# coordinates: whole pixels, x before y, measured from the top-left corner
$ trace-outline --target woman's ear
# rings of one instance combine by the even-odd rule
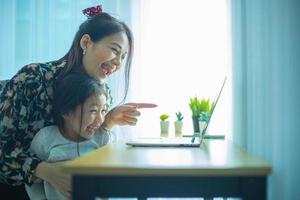
[[[80,45],[83,51],[87,51],[86,50],[91,43],[92,42],[90,36],[88,34],[85,34],[81,37],[80,41]]]

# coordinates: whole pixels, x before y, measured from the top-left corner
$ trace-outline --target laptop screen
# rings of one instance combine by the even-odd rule
[[[214,111],[216,106],[221,94],[224,87],[225,83],[227,79],[227,77],[225,77],[220,90],[217,95],[216,99],[213,101],[210,113],[210,117],[209,117],[205,127],[204,128],[201,134],[202,134],[202,136],[205,134],[209,124]]]

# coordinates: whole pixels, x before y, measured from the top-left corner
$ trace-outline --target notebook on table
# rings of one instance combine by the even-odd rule
[[[204,137],[214,111],[221,94],[227,78],[225,76],[225,78],[220,89],[218,94],[213,102],[211,110],[210,116],[201,134],[198,134],[197,136],[190,138],[191,137],[171,138],[167,138],[163,137],[159,138],[137,138],[127,141],[126,144],[131,146],[138,147],[199,147],[201,144]]]

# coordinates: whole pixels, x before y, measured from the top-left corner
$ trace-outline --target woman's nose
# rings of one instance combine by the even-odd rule
[[[113,60],[114,65],[115,64],[117,68],[119,68],[122,62],[120,54],[119,56],[116,56]]]

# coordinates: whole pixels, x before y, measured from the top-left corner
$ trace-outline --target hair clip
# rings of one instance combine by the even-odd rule
[[[99,6],[95,6],[87,8],[83,10],[82,9],[83,14],[89,18],[94,16],[97,15],[98,15],[104,12],[102,10],[102,5],[97,5]]]

